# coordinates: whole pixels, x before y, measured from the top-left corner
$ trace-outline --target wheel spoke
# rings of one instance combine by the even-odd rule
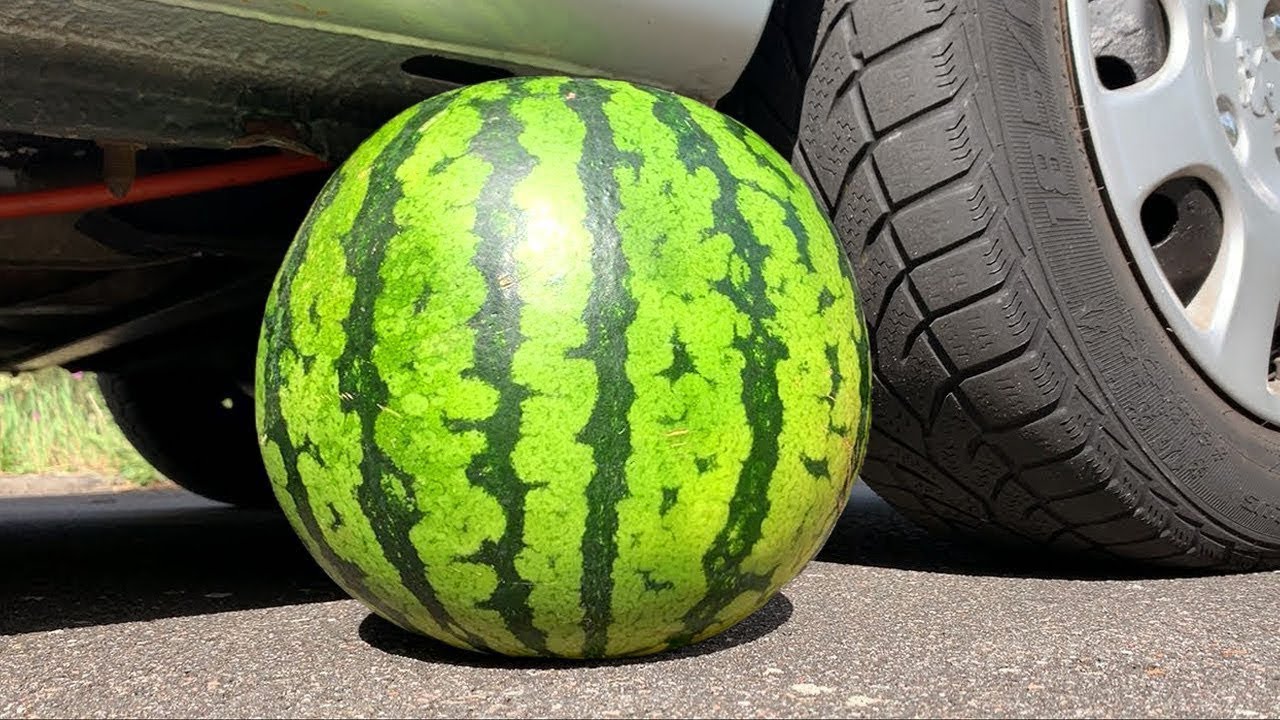
[[[1272,346],[1280,308],[1280,160],[1280,69],[1274,24],[1275,0],[1163,0],[1169,43],[1163,66],[1151,76],[1114,91],[1103,86],[1096,71],[1087,0],[1067,0],[1073,54],[1095,162],[1134,265],[1173,335],[1210,381],[1240,406],[1271,422],[1280,422],[1280,382],[1269,382]],[[1175,232],[1218,233],[1218,223],[1198,223],[1194,213],[1182,218],[1180,205],[1172,214],[1163,204],[1145,204],[1168,181],[1186,176],[1205,182],[1221,215],[1222,237],[1197,237],[1198,245],[1184,257],[1177,279],[1208,273],[1195,297],[1185,305],[1162,262],[1153,245],[1164,237],[1150,237],[1151,229],[1173,221]],[[1174,193],[1183,184],[1166,186]]]
[[[1225,28],[1227,36],[1243,36],[1259,43],[1263,38],[1263,31],[1260,21],[1264,16],[1269,0],[1230,0],[1235,7],[1234,22]],[[1189,0],[1179,0],[1179,2],[1186,2]]]
[[[1204,48],[1206,59],[1205,67],[1210,76],[1213,87],[1238,90],[1240,67],[1238,56],[1243,50],[1234,36],[1214,37],[1210,36],[1206,40]],[[1233,92],[1231,100],[1238,100],[1237,92]]]
[[[1165,65],[1156,74],[1134,85],[1116,90],[1098,89],[1089,112],[1092,139],[1098,147],[1100,161],[1107,166],[1108,191],[1119,212],[1138,213],[1149,194],[1167,179],[1183,175],[1225,177],[1234,163],[1230,142],[1218,118],[1203,58],[1206,44],[1202,4],[1184,1],[1169,3],[1180,8]],[[1108,158],[1124,158],[1124,162],[1108,163]],[[1221,46],[1217,41],[1208,44]]]
[[[1242,390],[1265,391],[1273,337],[1280,308],[1280,247],[1266,229],[1246,220],[1243,226],[1229,232],[1209,277],[1201,291],[1188,307],[1188,315],[1204,333],[1213,363],[1225,382]]]

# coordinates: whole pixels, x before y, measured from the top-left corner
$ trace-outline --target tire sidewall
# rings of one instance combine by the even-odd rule
[[[1122,446],[1136,449],[1117,462],[1134,464],[1142,476],[1167,478],[1167,488],[1136,482],[1129,468],[1119,469],[1113,481],[1124,494],[1152,496],[1134,498],[1141,507],[1163,508],[1191,523],[1168,523],[1166,532],[1191,534],[1203,514],[1212,519],[1224,536],[1220,553],[1242,540],[1275,552],[1280,546],[1280,433],[1233,407],[1196,370],[1167,331],[1131,267],[1124,244],[1115,231],[1094,176],[1074,90],[1066,31],[1065,0],[962,0],[975,20],[966,33],[976,57],[986,55],[980,73],[989,73],[978,92],[988,92],[997,116],[982,118],[1006,144],[1002,150],[1009,161],[995,164],[1013,174],[999,180],[1014,189],[1010,222],[1025,224],[1017,236],[1030,239],[1034,249],[1023,248],[1040,265],[1048,286],[1034,288],[1055,319],[1051,332],[1070,339],[1059,343],[1077,369],[1094,380],[1092,403],[1107,407],[1100,432],[1112,433]]]
[[[252,404],[246,397],[227,410],[220,404],[223,399],[236,393],[233,380],[227,377],[164,370],[157,371],[99,375],[99,384],[108,408],[120,429],[137,451],[162,474],[180,487],[206,498],[243,507],[270,508],[275,506],[274,496],[258,451]]]

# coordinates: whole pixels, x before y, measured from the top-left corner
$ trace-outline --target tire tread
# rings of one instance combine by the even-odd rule
[[[991,152],[1001,144],[975,113],[977,81],[958,7],[963,0],[848,0],[825,3],[793,157],[824,199],[859,280],[873,350],[875,426],[863,477],[890,503],[925,526],[1005,541],[1040,543],[1065,552],[1097,554],[1185,568],[1258,566],[1258,550],[1238,538],[1210,537],[1198,512],[1152,490],[1164,482],[1127,459],[1132,449],[1107,427],[1110,421],[1074,354],[1062,343],[1053,308],[1040,298],[1044,275],[1008,218],[1016,200],[997,180]]]

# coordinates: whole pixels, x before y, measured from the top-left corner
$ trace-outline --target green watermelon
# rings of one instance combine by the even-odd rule
[[[800,571],[824,542],[846,500],[867,440],[870,377],[865,333],[851,276],[826,218],[788,164],[747,128],[702,105],[669,93],[611,81],[535,78],[481,84],[430,99],[398,116],[362,145],[326,185],[284,261],[266,310],[259,355],[256,404],[262,451],[280,504],[313,555],[338,584],[389,621],[461,648],[515,655],[594,657],[648,654],[712,636],[754,612]]]

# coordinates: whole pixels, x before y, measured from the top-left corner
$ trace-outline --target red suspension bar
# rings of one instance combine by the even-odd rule
[[[114,196],[105,184],[99,183],[62,188],[0,195],[0,220],[84,211],[197,193],[229,187],[249,185],[330,168],[328,163],[314,157],[294,154],[279,154],[137,177],[124,197]]]

